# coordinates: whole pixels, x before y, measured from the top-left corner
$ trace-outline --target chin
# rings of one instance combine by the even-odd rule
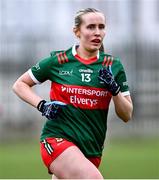
[[[99,50],[99,47],[93,47],[95,48],[90,48],[89,50],[90,52],[94,52]]]
[[[90,49],[90,52],[94,52],[99,50],[99,48],[94,48]]]

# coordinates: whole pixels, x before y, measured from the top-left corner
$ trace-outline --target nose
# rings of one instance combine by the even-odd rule
[[[98,35],[99,37],[100,33],[100,29],[97,27],[95,30],[95,35]]]

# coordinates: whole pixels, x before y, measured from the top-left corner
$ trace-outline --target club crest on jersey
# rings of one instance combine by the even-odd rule
[[[58,143],[63,141],[63,138],[55,138],[57,142]]]
[[[70,70],[59,70],[59,75],[68,76],[72,76],[73,72],[73,68],[72,70],[68,71]]]
[[[34,67],[37,69],[35,70],[40,70],[40,66],[38,62]]]

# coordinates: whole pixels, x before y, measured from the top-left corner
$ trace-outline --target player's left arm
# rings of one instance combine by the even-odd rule
[[[116,114],[125,122],[126,122],[131,119],[133,110],[133,105],[130,94],[126,76],[124,68],[119,59],[115,59],[117,60],[114,60],[112,66],[110,64],[106,69],[105,67],[100,69],[98,78],[100,83],[103,84],[104,84],[105,87],[112,95],[115,107]]]
[[[113,100],[115,108],[116,113],[120,119],[121,118],[124,122],[128,122],[132,117],[133,109],[133,105],[132,100],[130,95],[124,96],[123,93],[119,92],[118,95],[114,96],[113,95]]]
[[[113,100],[115,108],[116,113],[120,119],[121,118],[124,122],[128,122],[132,117],[133,111],[133,104],[129,90],[129,88],[126,75],[125,70],[119,59],[116,64],[117,64],[119,70],[117,74],[116,75],[115,79],[117,83],[120,87],[120,92],[115,96],[113,96]]]

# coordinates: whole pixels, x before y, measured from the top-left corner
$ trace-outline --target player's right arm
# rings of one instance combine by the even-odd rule
[[[49,79],[49,70],[51,59],[49,58],[45,58],[47,59],[44,59],[39,62],[28,71],[26,72],[21,76],[17,79],[13,86],[13,91],[24,101],[28,103],[39,110],[42,114],[43,117],[44,115],[47,119],[51,120],[56,119],[56,118],[61,111],[62,108],[66,106],[66,104],[62,102],[58,101],[54,101],[48,102],[39,96],[34,92],[32,87],[36,84],[39,84]]]
[[[18,78],[14,84],[13,85],[13,91],[24,101],[28,103],[34,107],[38,107],[37,106],[39,103],[43,98],[42,98],[35,93],[32,88],[36,83],[32,80],[28,72],[28,71],[26,72]]]
[[[48,72],[47,74],[49,67],[48,69],[49,64],[50,66],[51,58],[47,58],[40,60],[37,64],[33,66],[26,72],[17,79],[13,86],[13,91],[24,101],[28,103],[34,107],[37,107],[38,104],[43,98],[40,97],[34,92],[32,87],[37,84],[39,84],[47,80],[48,78]]]

